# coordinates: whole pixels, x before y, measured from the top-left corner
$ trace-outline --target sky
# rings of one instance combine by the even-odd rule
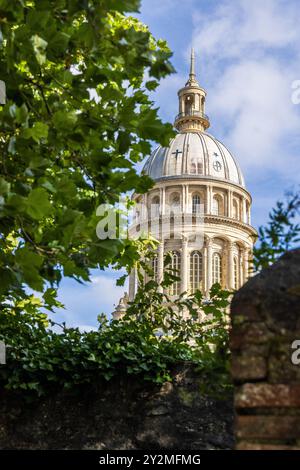
[[[209,132],[229,148],[239,163],[245,176],[247,188],[253,197],[252,214],[252,223],[256,228],[267,221],[268,213],[278,200],[283,199],[285,191],[296,188],[299,183],[300,167],[300,99],[295,99],[296,86],[300,88],[300,49],[299,0],[209,0],[143,0],[140,14],[136,16],[149,26],[150,31],[157,38],[166,39],[173,54],[172,62],[177,73],[165,79],[152,96],[161,118],[172,123],[178,111],[177,90],[185,84],[188,75],[190,48],[195,47],[197,79],[207,92],[206,111],[210,118],[211,125]],[[67,309],[56,312],[55,319],[86,330],[95,327],[97,315],[102,312],[110,315],[125,289],[114,284],[120,273],[93,271],[91,284],[81,285],[67,278],[62,284],[59,297]]]

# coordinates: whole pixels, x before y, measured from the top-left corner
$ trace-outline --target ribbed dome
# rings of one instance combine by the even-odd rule
[[[245,187],[244,179],[240,169],[233,156],[223,144],[210,134],[203,132],[185,132],[178,133],[167,148],[159,147],[154,151],[147,161],[142,172],[147,174],[154,180],[167,177],[174,178],[182,177],[187,178],[210,178],[228,181],[239,185]]]

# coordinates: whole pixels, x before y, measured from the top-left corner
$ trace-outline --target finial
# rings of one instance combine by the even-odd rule
[[[196,78],[195,67],[195,52],[194,48],[191,48],[190,68],[189,78],[186,84],[186,86],[191,85],[199,85]]]

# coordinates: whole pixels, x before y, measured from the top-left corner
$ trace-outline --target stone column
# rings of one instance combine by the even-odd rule
[[[212,188],[211,186],[207,186],[207,212],[208,214],[212,214]]]
[[[244,267],[243,280],[244,284],[248,279],[249,275],[249,265],[248,254],[248,250],[246,247],[243,252],[244,262]]]
[[[149,219],[149,214],[151,217],[151,205],[150,203],[148,208],[148,194],[144,194],[143,198],[142,199],[142,208],[141,212],[143,221]]]
[[[244,267],[243,252],[241,248],[239,251],[238,259],[239,261],[239,273],[238,288],[239,288],[243,285],[244,271]]]
[[[162,239],[158,247],[158,279],[157,281],[159,285],[162,282],[164,273],[164,240]],[[162,287],[160,286],[158,290],[161,292],[163,291]]]
[[[188,289],[188,242],[186,238],[183,238],[182,243],[182,250],[181,271],[181,292],[186,292]]]
[[[227,265],[228,271],[227,275],[228,273],[227,279],[228,277],[228,288],[230,289],[234,289],[234,271],[233,252],[233,244],[230,240],[228,243],[227,253],[228,259]]]
[[[160,192],[159,197],[159,214],[162,214],[162,207],[163,193],[163,189],[161,186],[159,189]]]
[[[242,221],[245,223],[247,223],[247,212],[246,201],[244,197],[243,196],[242,203]]]
[[[251,216],[250,203],[248,203],[247,206],[247,222],[250,226],[251,224]]]
[[[207,246],[207,270],[206,268],[207,276],[207,280],[206,284],[207,294],[207,296],[212,285],[212,241],[211,239],[207,239],[206,248]]]
[[[205,214],[209,214],[209,186],[207,186],[206,189],[206,193]]]
[[[228,217],[232,217],[232,210],[233,194],[231,189],[229,189],[228,192]]]
[[[149,224],[149,222],[151,218],[151,207],[152,206],[148,207],[148,195],[144,194],[139,204],[140,218],[140,231],[148,233],[148,231],[151,226],[151,224]]]
[[[182,212],[185,212],[186,210],[186,185],[182,185]]]
[[[205,245],[203,249],[203,285],[203,292],[206,293],[208,289],[207,288],[207,268],[208,264],[207,257],[208,259],[207,252],[207,246]]]
[[[134,300],[135,295],[136,277],[136,272],[135,268],[133,268],[130,273],[129,280],[129,300],[132,301]]]
[[[186,205],[184,213],[185,211],[185,213],[189,212],[189,188],[187,184],[186,186]]]
[[[243,221],[243,202],[241,198],[239,196],[238,200],[239,212],[239,220],[242,221]]]
[[[162,188],[162,193],[161,208],[161,214],[164,215],[165,215],[165,195],[166,197],[165,187]]]

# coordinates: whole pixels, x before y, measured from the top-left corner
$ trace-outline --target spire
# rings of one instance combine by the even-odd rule
[[[190,79],[195,79],[195,52],[193,47],[191,50],[191,55],[190,72]]]
[[[179,103],[179,112],[175,119],[174,127],[180,132],[194,132],[205,131],[210,125],[209,119],[205,112],[206,91],[200,86],[197,80],[195,70],[195,52],[193,47],[191,53],[189,77],[184,87],[178,91]]]
[[[193,47],[191,50],[190,67],[190,69],[189,78],[186,84],[186,86],[196,85],[200,86],[199,85],[196,78],[195,67],[195,52]]]

